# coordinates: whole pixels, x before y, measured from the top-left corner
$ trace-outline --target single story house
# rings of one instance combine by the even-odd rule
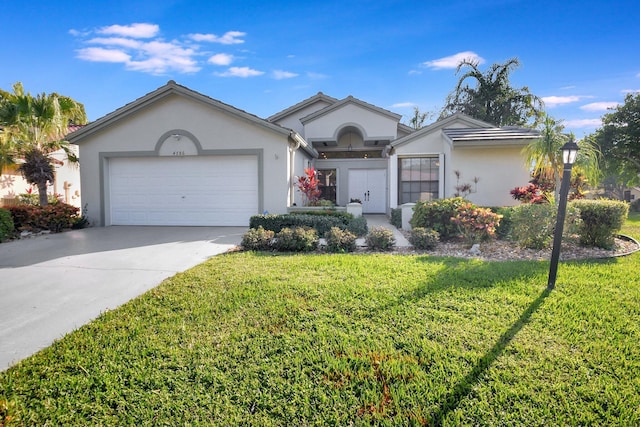
[[[68,161],[66,153],[62,149],[49,154],[53,160],[54,172],[54,181],[48,185],[47,192],[50,195],[55,195],[60,200],[68,204],[81,208],[81,201],[80,172],[79,165]],[[26,194],[30,191],[37,195],[37,188],[29,183],[24,178],[18,168],[20,164],[15,164],[4,168],[0,176],[0,207],[6,207],[14,205],[18,202],[20,195]],[[78,156],[78,147],[73,145],[69,148]],[[78,126],[73,126],[70,130],[75,130],[81,128]]]
[[[458,113],[417,131],[401,123],[400,115],[349,96],[341,100],[319,93],[265,119],[256,116],[170,81],[165,85],[69,135],[67,140],[80,146],[82,202],[92,223],[99,225],[203,225],[246,226],[251,216],[260,213],[285,213],[289,207],[302,204],[301,193],[295,188],[296,177],[302,175],[306,167],[314,166],[320,179],[323,198],[343,206],[353,200],[361,201],[364,213],[386,213],[404,203],[453,196],[462,182],[472,182],[468,198],[479,205],[492,206],[515,204],[508,191],[529,181],[529,172],[521,153],[522,148],[539,135],[533,130],[497,127]]]

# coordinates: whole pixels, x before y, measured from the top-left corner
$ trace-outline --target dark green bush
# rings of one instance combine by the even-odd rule
[[[402,209],[400,208],[392,208],[391,211],[391,216],[390,223],[394,226],[399,229],[402,228]]]
[[[495,213],[502,216],[499,224],[497,227],[495,232],[498,239],[505,240],[509,239],[513,228],[512,218],[514,207],[492,207],[491,210]]]
[[[412,228],[423,228],[432,229],[438,232],[441,240],[449,240],[459,235],[458,226],[450,220],[457,215],[457,208],[469,202],[460,197],[442,199],[431,201],[420,201],[415,204],[413,217],[410,221]]]
[[[395,245],[395,238],[392,231],[384,227],[373,227],[365,237],[365,242],[368,248],[372,250],[380,250],[385,251],[393,249]]]
[[[640,199],[637,199],[630,203],[630,211],[635,212],[640,212]]]
[[[286,252],[309,252],[315,250],[318,245],[318,235],[316,230],[308,227],[301,227],[289,228],[285,227],[275,235],[274,248],[279,251]]]
[[[578,229],[579,238],[582,245],[609,249],[613,247],[615,243],[614,239],[617,232],[619,232],[624,222],[628,215],[629,207],[628,203],[622,201],[610,200],[576,200],[571,202],[571,205],[579,210],[580,214],[581,223]]]
[[[304,211],[296,212],[296,214],[301,215],[313,215],[327,217],[332,217],[341,218],[345,224],[350,220],[353,219],[353,215],[345,211],[329,210],[313,210],[311,211]]]
[[[250,218],[250,228],[257,228],[260,226],[267,230],[271,230],[277,233],[284,228],[305,227],[314,228],[321,235],[330,230],[333,225],[343,229],[347,228],[348,219],[343,216],[330,215],[326,214],[299,214],[277,214],[257,215]]]
[[[510,237],[524,247],[532,249],[544,249],[552,241],[557,217],[557,206],[550,204],[522,204],[522,205],[514,207],[511,215],[512,229]],[[565,220],[563,228],[563,239],[571,239],[578,232],[581,221],[579,210],[572,205],[568,205],[565,216]]]
[[[345,229],[357,236],[362,236],[366,235],[368,231],[368,227],[366,219],[364,216],[361,216],[350,219]]]
[[[408,240],[416,249],[429,250],[434,249],[437,245],[439,241],[439,233],[435,230],[419,227],[412,229]]]
[[[556,209],[555,205],[549,204],[531,204],[527,203],[515,207],[511,216],[512,226],[512,238],[519,243],[522,247],[539,250],[544,248],[550,243],[555,225],[556,215]]]
[[[241,245],[243,247],[247,250],[262,251],[266,251],[271,249],[275,234],[272,230],[266,230],[260,226],[256,229],[252,228],[244,234],[242,238]]]
[[[324,237],[326,241],[326,250],[329,252],[336,253],[353,252],[356,248],[356,235],[347,230],[342,230],[337,227],[332,227],[331,230],[325,233]]]
[[[4,241],[11,237],[15,230],[13,219],[11,214],[9,210],[0,208],[0,242]]]

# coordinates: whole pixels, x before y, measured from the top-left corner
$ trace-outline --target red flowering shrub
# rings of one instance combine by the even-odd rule
[[[318,201],[321,195],[321,191],[319,188],[319,181],[317,177],[315,169],[312,167],[304,169],[305,175],[297,178],[298,182],[297,185],[298,189],[302,192],[306,200],[305,206],[311,205]]]
[[[502,216],[493,212],[488,208],[480,208],[471,203],[465,203],[457,208],[457,212],[455,216],[451,218],[452,222],[457,225],[464,239],[470,244],[488,240],[494,237],[498,225]]]
[[[57,203],[42,207],[23,204],[12,206],[8,208],[12,215],[15,227],[18,230],[36,231],[37,230],[49,230],[52,232],[59,232],[65,229],[70,229],[78,219],[79,208],[63,203]]]
[[[548,199],[541,187],[534,183],[529,182],[526,186],[521,187],[517,187],[510,191],[510,193],[514,199],[524,203],[538,204],[542,204],[549,203]]]

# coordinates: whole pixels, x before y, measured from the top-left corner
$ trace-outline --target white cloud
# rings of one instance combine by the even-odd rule
[[[620,91],[625,94],[632,93],[640,93],[640,89],[627,89]]]
[[[397,103],[392,105],[391,107],[394,108],[404,108],[415,107],[416,105],[415,103],[409,102],[405,102],[401,103]]]
[[[544,102],[546,107],[552,108],[561,105],[577,102],[581,99],[586,97],[582,96],[549,96],[547,97],[542,97],[543,102]]]
[[[167,41],[159,37],[160,29],[158,25],[146,23],[136,23],[129,25],[114,25],[98,28],[85,33],[71,29],[69,33],[80,40],[86,46],[76,51],[79,59],[96,62],[123,63],[127,70],[137,71],[154,74],[181,73],[194,73],[200,71],[207,55],[192,40],[208,41],[225,44],[236,44],[245,42],[239,38],[245,36],[244,32],[230,31],[219,37],[214,35],[194,34]],[[225,53],[219,53],[208,58],[207,62],[215,65],[228,66],[235,60],[233,55]],[[228,71],[229,75],[251,76],[255,73],[263,73],[247,68]]]
[[[614,108],[620,104],[617,102],[594,102],[596,103],[591,103],[581,106],[580,109],[587,111],[606,111],[609,109]]]
[[[96,31],[100,34],[110,34],[135,38],[151,38],[156,36],[159,32],[159,26],[155,24],[141,23],[134,23],[134,24],[122,26],[123,25],[113,25],[101,28]]]
[[[143,44],[141,41],[128,38],[120,37],[112,37],[104,38],[101,37],[97,38],[93,38],[85,42],[88,44],[96,44],[110,46],[117,46],[129,48],[134,49],[140,48]]]
[[[474,52],[470,51],[464,51],[450,56],[424,62],[422,65],[436,70],[443,69],[454,69],[464,60],[474,61],[481,65],[485,60]]]
[[[274,72],[273,70],[273,75],[274,79],[279,80],[293,78],[298,76],[298,74],[281,70],[275,70]]]
[[[410,70],[408,73],[408,75],[418,75],[422,74],[422,71],[416,70]]]
[[[84,60],[94,62],[124,63],[128,63],[131,58],[128,54],[120,50],[114,49],[108,49],[97,47],[88,47],[90,48],[79,49],[77,57]]]
[[[602,122],[600,118],[595,119],[583,119],[567,120],[563,121],[563,125],[568,128],[594,128],[602,126]]]
[[[214,55],[209,58],[207,62],[211,64],[223,66],[226,66],[232,63],[234,58],[233,55],[223,53],[219,53]]]
[[[215,73],[215,75],[222,77],[238,77],[245,78],[259,76],[264,74],[264,72],[252,69],[248,67],[230,67],[227,71],[220,73]]]
[[[199,42],[207,42],[218,43],[227,45],[236,44],[241,44],[245,41],[239,38],[246,36],[246,32],[234,31],[229,31],[222,36],[218,36],[214,34],[200,34],[202,33],[190,34],[189,37],[193,40]]]

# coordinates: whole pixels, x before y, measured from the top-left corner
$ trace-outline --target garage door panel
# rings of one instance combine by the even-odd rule
[[[257,158],[253,156],[203,156],[195,157],[116,158],[110,161],[110,189],[111,225],[217,225],[244,226],[248,225],[250,216],[258,214],[258,197]]]

